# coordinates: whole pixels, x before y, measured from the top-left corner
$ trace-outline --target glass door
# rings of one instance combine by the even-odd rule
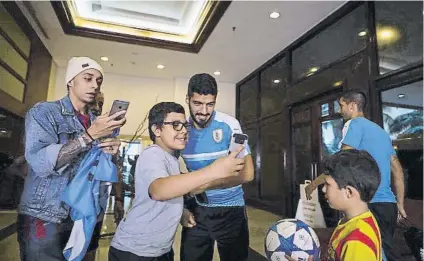
[[[291,111],[291,121],[292,127],[291,131],[292,153],[292,173],[294,174],[293,191],[293,205],[296,206],[300,196],[299,185],[305,181],[315,179],[320,173],[320,163],[324,158],[337,152],[340,148],[340,142],[342,138],[343,119],[340,114],[340,108],[338,103],[336,94],[330,94],[325,97],[313,100],[303,104],[293,107]],[[325,199],[321,186],[319,188],[319,197],[326,221],[328,227],[332,227],[336,225],[339,216],[337,212],[331,209]]]

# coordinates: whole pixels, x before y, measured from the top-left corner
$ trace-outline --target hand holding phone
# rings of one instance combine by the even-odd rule
[[[236,150],[239,146],[243,145],[244,147],[244,148],[241,152],[237,154],[236,158],[243,158],[245,153],[246,145],[247,147],[248,136],[245,134],[238,133],[234,133],[231,139],[229,150],[229,152],[232,152]]]
[[[115,100],[112,105],[112,107],[109,113],[109,116],[111,116],[116,113],[122,111],[127,111],[129,106],[129,102],[127,101]],[[123,114],[115,118],[115,120],[120,120],[124,118],[125,116],[125,114]]]
[[[109,115],[104,114],[96,118],[96,119],[87,130],[87,133],[95,140],[106,137],[110,136],[115,130],[120,128],[126,123],[125,115],[129,105],[129,102],[123,101],[115,100],[110,111]]]

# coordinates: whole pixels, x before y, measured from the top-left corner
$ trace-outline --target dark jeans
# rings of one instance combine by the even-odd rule
[[[159,257],[144,257],[138,256],[130,252],[124,251],[119,250],[111,246],[109,250],[108,261],[173,261],[174,259],[174,254],[172,250],[169,252]]]
[[[249,247],[249,235],[247,217],[244,207],[208,207],[196,206],[193,211],[196,222],[196,226],[189,228],[183,228],[182,233],[180,261],[213,261],[214,241],[217,241],[217,247],[221,261],[245,261],[248,259]]]
[[[62,252],[69,238],[73,224],[72,220],[69,219],[60,224],[51,223],[29,216],[19,214],[17,222],[17,233],[20,250],[21,261],[65,261],[65,259]]]
[[[376,219],[379,226],[382,240],[383,249],[388,261],[396,261],[401,260],[401,255],[400,257],[398,249],[393,244],[393,240],[397,224],[398,210],[396,203],[370,203],[369,208],[372,213]]]
[[[63,251],[69,239],[73,226],[73,221],[69,218],[60,224],[51,223],[26,215],[19,214],[17,220],[17,233],[20,251],[21,261],[65,261],[66,259],[63,255]],[[102,223],[102,222],[97,223],[93,233],[92,239],[88,248],[87,252],[92,251],[97,249]]]

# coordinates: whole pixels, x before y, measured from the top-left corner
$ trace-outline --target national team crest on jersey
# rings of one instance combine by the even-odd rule
[[[223,137],[223,130],[221,129],[217,129],[215,130],[214,130],[212,134],[213,136],[214,141],[218,143],[220,143],[222,141]]]

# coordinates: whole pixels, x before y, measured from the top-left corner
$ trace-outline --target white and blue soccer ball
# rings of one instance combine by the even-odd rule
[[[320,257],[320,244],[317,235],[313,229],[302,221],[295,219],[285,219],[277,222],[268,229],[265,240],[265,250],[268,260],[273,261],[287,261],[285,255],[292,257],[296,257],[298,261],[308,261],[309,256],[313,256],[313,261],[319,261]]]

